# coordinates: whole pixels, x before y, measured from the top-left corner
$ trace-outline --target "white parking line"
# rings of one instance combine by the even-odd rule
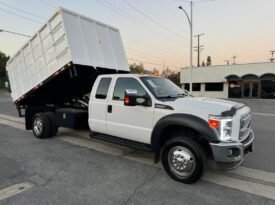
[[[254,169],[245,167],[239,167],[239,168],[228,172],[228,173],[232,173],[241,176],[248,177],[250,178],[259,180],[270,183],[274,183],[275,185],[275,173],[268,172]]]
[[[15,184],[13,185],[0,190],[0,200],[2,200],[10,197],[20,193],[29,189],[34,186],[33,184],[28,182],[24,182],[24,183]]]
[[[18,123],[13,121],[2,119],[0,117],[0,124],[1,124],[13,127],[18,129],[25,130],[25,126],[21,123]]]
[[[269,113],[261,113],[253,112],[252,115],[256,115],[263,116],[275,117],[275,114]]]
[[[275,200],[275,187],[270,186],[257,183],[243,180],[218,174],[208,172],[203,176],[203,180],[206,181],[216,184],[235,189],[243,191],[249,193],[264,197]]]
[[[20,123],[24,123],[25,119],[24,121],[24,118],[21,118],[8,115],[2,114],[0,114],[0,118],[12,121]]]

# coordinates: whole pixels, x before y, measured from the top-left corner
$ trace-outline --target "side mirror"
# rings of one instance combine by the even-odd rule
[[[130,89],[126,89],[125,91],[124,104],[126,106],[136,106],[137,104],[138,93],[137,90]]]
[[[193,97],[195,97],[188,92],[190,91],[184,90],[183,90],[183,92],[185,96]]]
[[[189,95],[189,92],[187,90],[183,90],[184,95],[187,96]]]

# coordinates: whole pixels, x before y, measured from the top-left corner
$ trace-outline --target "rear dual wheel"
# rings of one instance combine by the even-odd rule
[[[34,136],[40,139],[43,139],[55,136],[58,130],[58,126],[56,125],[55,118],[54,114],[50,112],[46,112],[48,113],[38,113],[34,115],[32,123],[32,129]]]
[[[52,112],[46,112],[45,114],[47,115],[50,120],[51,124],[51,136],[55,136],[56,135],[58,131],[58,127],[56,121],[55,114]]]

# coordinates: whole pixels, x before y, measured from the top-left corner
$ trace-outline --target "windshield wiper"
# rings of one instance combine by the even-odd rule
[[[188,96],[184,93],[179,93],[181,94],[177,94],[177,97],[183,97]]]
[[[161,96],[157,98],[162,99],[164,99],[169,98],[167,99],[176,98],[179,96],[174,96],[168,95],[166,96]]]

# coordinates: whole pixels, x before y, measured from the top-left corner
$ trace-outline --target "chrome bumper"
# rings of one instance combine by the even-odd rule
[[[210,143],[214,159],[216,162],[219,168],[228,170],[236,168],[241,164],[245,157],[248,153],[253,151],[254,132],[251,129],[248,137],[244,140],[240,142],[228,142],[214,143]]]

